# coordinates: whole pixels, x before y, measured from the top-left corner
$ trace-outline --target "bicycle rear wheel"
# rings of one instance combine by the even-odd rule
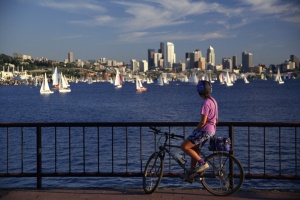
[[[242,166],[238,160],[230,154],[223,152],[218,152],[211,155],[206,158],[206,162],[210,165],[210,168],[204,172],[204,176],[201,181],[201,182],[205,189],[211,193],[218,196],[225,196],[230,195],[238,191],[242,185],[244,180],[244,171]]]
[[[164,165],[163,158],[160,154],[156,152],[151,155],[145,167],[143,178],[143,188],[145,192],[145,193],[150,194],[154,192],[158,187],[158,185],[159,185],[163,175]]]

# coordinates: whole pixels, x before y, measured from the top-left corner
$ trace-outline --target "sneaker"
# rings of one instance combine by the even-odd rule
[[[195,168],[195,172],[199,172],[197,173],[202,172],[203,172],[208,169],[209,169],[209,165],[206,163],[203,165],[199,165],[199,166]]]

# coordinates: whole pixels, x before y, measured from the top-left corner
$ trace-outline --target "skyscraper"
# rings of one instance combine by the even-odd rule
[[[232,69],[232,62],[230,58],[222,58],[222,65],[223,69],[228,69],[231,73]]]
[[[290,55],[290,61],[295,62],[295,68],[298,69],[299,69],[299,63],[300,65],[299,60],[299,58],[294,55]]]
[[[215,66],[215,53],[213,47],[210,46],[207,50],[207,63],[213,66]]]
[[[155,66],[154,62],[155,50],[153,49],[148,49],[148,63],[149,67],[154,67]]]
[[[139,62],[134,59],[131,59],[130,64],[131,62],[132,71],[135,72],[139,72]]]
[[[158,52],[162,54],[162,59],[165,59],[164,44],[164,42],[161,42],[160,44],[160,48]]]
[[[68,59],[70,63],[74,61],[73,54],[73,52],[69,52],[68,55]]]
[[[237,69],[238,67],[238,63],[237,56],[233,56],[232,59],[232,63],[233,69]]]
[[[253,67],[253,57],[252,53],[247,53],[245,50],[242,54],[242,72],[248,72],[250,71],[250,67]]]
[[[176,56],[174,52],[174,44],[170,42],[167,42],[166,47],[166,67],[167,67],[171,68],[176,61]]]

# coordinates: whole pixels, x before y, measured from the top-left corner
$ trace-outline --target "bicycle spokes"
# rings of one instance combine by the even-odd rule
[[[207,190],[213,194],[222,196],[231,194],[237,191],[241,186],[243,182],[244,178],[244,172],[242,167],[238,160],[232,156],[226,153],[217,153],[210,155],[207,159],[208,164],[209,162],[210,168],[203,174],[202,184]]]

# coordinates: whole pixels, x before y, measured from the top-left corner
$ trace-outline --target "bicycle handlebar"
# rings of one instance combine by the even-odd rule
[[[156,134],[163,134],[167,135],[171,138],[180,138],[184,139],[184,136],[173,134],[175,133],[161,132],[163,131],[156,129],[158,128],[152,127],[148,127],[152,130],[154,130],[149,132],[154,132]]]

